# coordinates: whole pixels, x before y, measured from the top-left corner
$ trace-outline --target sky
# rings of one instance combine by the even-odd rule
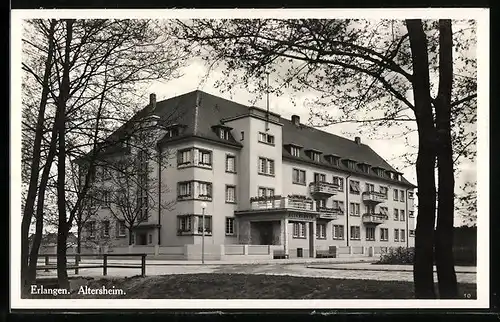
[[[256,97],[243,88],[235,88],[232,94],[223,92],[214,86],[215,81],[223,76],[220,68],[212,69],[206,79],[208,69],[200,59],[194,57],[182,70],[182,77],[166,82],[155,82],[148,89],[149,93],[155,93],[159,101],[198,89],[211,94],[243,104],[266,108],[266,97],[256,101]],[[349,123],[333,125],[322,130],[354,140],[354,136],[360,136],[362,143],[367,144],[394,167],[403,173],[405,178],[416,185],[417,182],[415,168],[407,164],[401,155],[407,152],[416,152],[414,148],[408,146],[407,142],[416,147],[419,138],[415,132],[407,136],[399,137],[385,134],[395,134],[399,132],[398,128],[380,128],[373,139],[373,133],[358,133],[361,129],[359,124]],[[270,95],[269,102],[269,109],[289,120],[293,114],[299,115],[302,123],[306,124],[309,117],[309,109],[306,104],[315,97],[315,93],[311,91],[306,91],[294,94],[295,106],[291,101],[291,93],[286,92],[279,97]],[[476,181],[477,176],[475,162],[464,161],[459,166],[455,184],[456,194],[461,192],[460,186],[467,181]],[[461,225],[463,219],[456,215],[455,225]],[[271,74],[270,79],[271,86],[274,79]]]

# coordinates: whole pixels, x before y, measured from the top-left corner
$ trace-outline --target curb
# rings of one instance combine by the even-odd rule
[[[338,270],[359,271],[367,271],[374,272],[378,271],[385,272],[406,272],[410,273],[414,272],[412,270],[390,269],[380,269],[360,268],[356,268],[338,267],[310,266],[306,266],[306,268],[317,269],[334,270]],[[477,272],[473,271],[455,271],[456,274],[477,274]],[[435,273],[437,272],[434,268],[433,272]]]

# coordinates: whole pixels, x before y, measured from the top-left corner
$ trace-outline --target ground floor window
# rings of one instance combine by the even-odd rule
[[[300,222],[294,222],[293,225],[293,237],[296,238],[305,238],[306,236],[306,223]]]
[[[235,228],[235,222],[234,218],[230,217],[226,217],[225,228],[225,234],[228,235],[234,235],[235,231],[234,226]]]
[[[152,244],[152,234],[149,234],[148,237],[148,244]]]
[[[399,241],[399,229],[394,229],[394,241],[397,241],[395,242]]]
[[[360,226],[351,226],[350,229],[350,239],[353,240],[360,240]]]
[[[381,237],[380,235],[380,240],[383,241],[388,241],[389,237],[388,236],[388,228],[381,228],[380,231]]]
[[[405,234],[405,230],[403,229],[402,229],[400,231],[400,240],[401,242],[405,242],[405,236],[406,238]]]
[[[375,239],[375,227],[366,227],[366,240],[369,241],[374,241]]]
[[[179,232],[191,232],[192,230],[192,217],[190,216],[182,216],[178,217],[178,228]]]
[[[344,239],[344,226],[342,225],[333,225],[332,233],[333,239],[342,240]]]
[[[212,230],[212,217],[210,216],[204,216],[205,228],[205,233],[207,234],[211,234]],[[198,216],[198,227],[197,231],[199,234],[203,233],[203,216]]]
[[[319,239],[325,239],[326,237],[326,224],[316,224],[316,238]]]
[[[415,235],[415,230],[409,230],[409,235],[410,237],[414,237]]]

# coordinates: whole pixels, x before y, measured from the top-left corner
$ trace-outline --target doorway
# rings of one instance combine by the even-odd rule
[[[137,244],[140,245],[147,245],[147,233],[141,233],[137,234]]]

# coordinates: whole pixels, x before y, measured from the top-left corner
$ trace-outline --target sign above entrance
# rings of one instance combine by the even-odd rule
[[[311,220],[310,221],[314,220],[315,216],[310,214],[293,213],[289,213],[288,216],[289,219],[307,220]]]

